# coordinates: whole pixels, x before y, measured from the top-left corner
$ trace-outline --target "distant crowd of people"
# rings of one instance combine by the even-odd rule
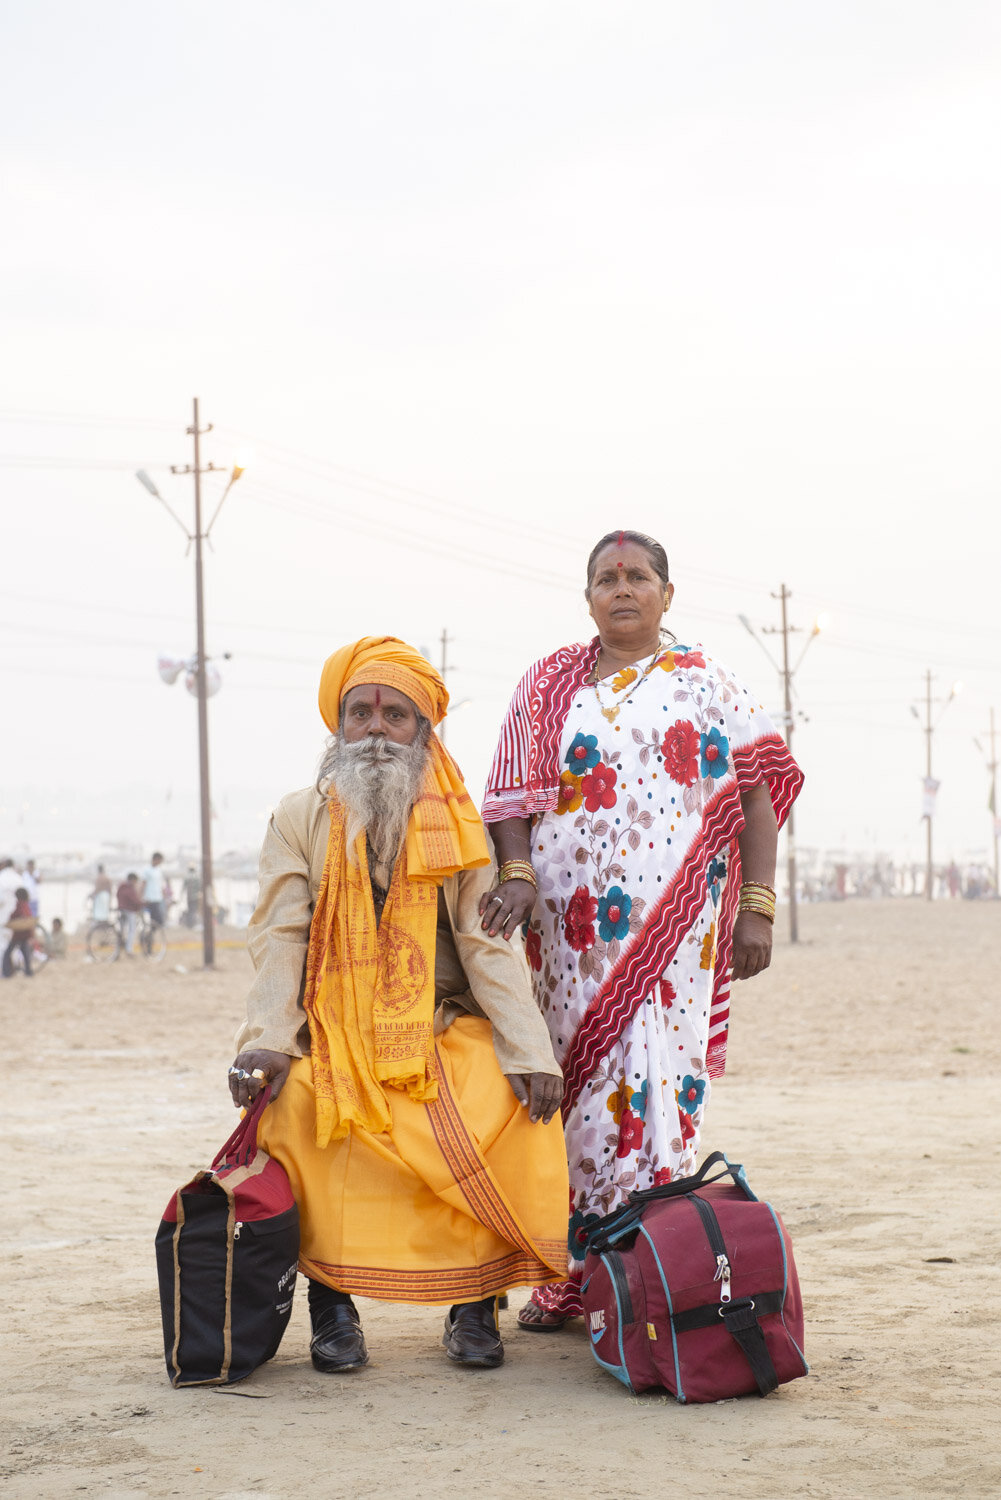
[[[19,972],[31,978],[40,963],[66,957],[68,944],[63,918],[54,916],[47,930],[40,925],[39,887],[41,880],[34,857],[18,862],[9,857],[0,857],[0,945],[2,949],[2,978],[10,978]],[[156,850],[142,869],[127,872],[116,886],[103,863],[98,865],[92,891],[87,895],[91,923],[120,923],[125,953],[134,954],[139,922],[144,912],[153,928],[165,928],[178,901],[164,865],[164,855]],[[202,882],[195,865],[190,864],[180,885],[181,909],[177,918],[181,925],[194,928],[201,920]]]
[[[889,898],[924,898],[927,894],[927,869],[923,863],[897,863],[889,858],[877,857],[872,859],[818,860],[814,868],[800,869],[797,885],[800,898],[806,901],[834,901],[852,898],[872,899]],[[983,861],[971,861],[961,865],[955,859],[947,864],[935,866],[932,873],[932,899],[992,899],[997,895],[993,873]]]

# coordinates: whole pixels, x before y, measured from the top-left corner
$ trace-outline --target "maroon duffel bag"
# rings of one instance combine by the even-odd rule
[[[584,1313],[596,1361],[635,1392],[662,1386],[683,1403],[715,1401],[757,1391],[762,1395],[809,1371],[803,1353],[803,1315],[799,1284],[789,1237],[776,1211],[751,1193],[743,1168],[714,1152],[694,1176],[630,1195],[626,1204],[597,1223],[589,1233],[582,1289]]]

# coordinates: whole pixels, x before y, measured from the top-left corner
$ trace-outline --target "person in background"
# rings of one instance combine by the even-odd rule
[[[20,884],[15,891],[15,905],[5,924],[11,932],[11,937],[2,959],[2,977],[6,979],[13,977],[14,970],[13,959],[14,950],[19,948],[26,977],[32,977],[32,946],[36,919],[31,910],[28,889]]]
[[[164,927],[166,923],[166,877],[163,868],[163,855],[159,852],[153,852],[150,863],[142,870],[141,881],[141,899],[154,927]]]
[[[202,887],[202,883],[194,864],[190,864],[182,886],[185,903],[185,911],[182,917],[183,924],[189,928],[193,928],[198,924]]]
[[[116,895],[117,907],[121,916],[126,955],[130,957],[134,956],[134,951],[138,916],[143,906],[140,890],[140,881],[138,873],[130,872],[124,881],[119,885]]]
[[[8,919],[13,912],[16,902],[16,891],[22,883],[12,859],[8,857],[0,858],[0,928],[5,927]]]
[[[111,918],[112,882],[106,872],[103,864],[98,864],[94,887],[88,898],[92,909],[92,919],[96,922],[106,922]]]
[[[21,877],[21,884],[27,891],[31,913],[37,921],[39,915],[39,891],[40,877],[37,872],[35,859],[31,858],[26,861]]]
[[[49,954],[52,959],[62,959],[66,957],[68,949],[67,938],[62,918],[56,917],[52,920],[49,942]]]

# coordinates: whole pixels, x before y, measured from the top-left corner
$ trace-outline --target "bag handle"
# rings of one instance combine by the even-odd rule
[[[635,1190],[628,1195],[629,1204],[645,1204],[667,1198],[685,1195],[703,1186],[722,1180],[729,1175],[735,1184],[749,1193],[743,1166],[735,1163],[730,1163],[723,1152],[717,1151],[709,1155],[698,1170],[690,1176],[679,1178],[672,1182],[643,1190]],[[709,1172],[720,1165],[724,1169],[711,1178]]]
[[[230,1165],[230,1157],[233,1156],[233,1165],[247,1165],[257,1152],[257,1133],[259,1122],[264,1110],[271,1098],[271,1087],[269,1082],[261,1091],[251,1108],[245,1113],[231,1136],[218,1151],[212,1162],[212,1171]]]
[[[629,1194],[626,1203],[593,1227],[587,1237],[587,1250],[597,1254],[614,1241],[634,1229],[640,1222],[646,1207],[653,1202],[687,1195],[700,1188],[729,1176],[753,1200],[742,1165],[729,1162],[724,1153],[718,1151],[710,1154],[696,1173],[650,1189],[635,1190]],[[711,1177],[707,1174],[720,1165],[724,1169]]]

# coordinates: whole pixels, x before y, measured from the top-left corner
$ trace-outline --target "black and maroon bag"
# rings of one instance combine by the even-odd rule
[[[173,1386],[228,1384],[242,1379],[275,1355],[291,1315],[299,1249],[299,1216],[286,1173],[281,1165],[257,1147],[257,1124],[271,1096],[267,1086],[211,1164],[172,1196],[155,1239],[167,1371]]]
[[[662,1386],[682,1402],[710,1402],[758,1391],[762,1396],[809,1371],[803,1352],[803,1310],[789,1235],[774,1208],[753,1196],[742,1167],[713,1152],[694,1176],[630,1195],[626,1204],[594,1226],[589,1234],[582,1287],[584,1314],[596,1361],[635,1392]],[[724,1169],[714,1178],[708,1175],[718,1165]]]

